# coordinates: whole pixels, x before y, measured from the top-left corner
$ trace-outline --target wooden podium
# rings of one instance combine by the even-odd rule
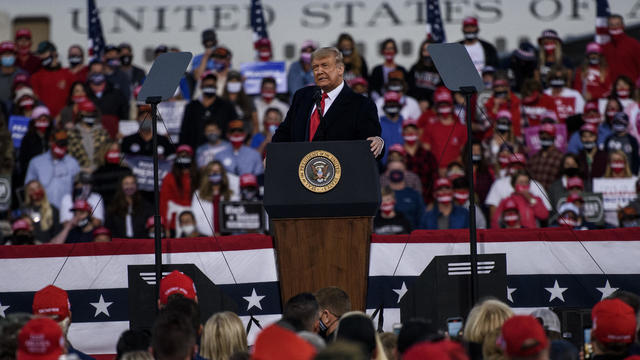
[[[270,144],[267,149],[264,206],[273,222],[281,295],[283,304],[292,296],[302,292],[313,292],[326,286],[337,286],[349,294],[353,309],[365,311],[370,240],[373,226],[373,218],[380,203],[380,190],[377,166],[366,141],[285,143]]]

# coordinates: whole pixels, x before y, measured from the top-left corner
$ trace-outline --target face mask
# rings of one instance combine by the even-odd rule
[[[230,143],[231,141],[232,146],[236,148],[240,147],[243,143],[245,139],[245,134],[243,133],[238,133],[240,134],[232,135],[229,138]]]
[[[568,227],[573,228],[577,226],[578,226],[578,224],[576,220],[568,218],[560,218],[559,220],[559,224]]]
[[[32,98],[28,97],[21,99],[18,104],[21,108],[25,108],[29,109],[33,107],[34,103],[34,101]]]
[[[470,196],[468,191],[466,190],[455,190],[453,196],[457,204],[462,205],[463,205],[468,201],[469,197]]]
[[[477,30],[476,32],[463,32],[464,39],[470,41],[477,39],[478,35],[478,34]]]
[[[208,142],[213,144],[217,143],[220,137],[220,135],[216,133],[210,133],[205,135],[207,139]]]
[[[592,150],[596,145],[596,143],[592,141],[588,142],[583,142],[583,147],[588,150]]]
[[[404,179],[404,172],[400,170],[391,170],[389,174],[390,181],[393,183],[401,183]]]
[[[252,201],[257,199],[257,192],[255,189],[251,188],[243,188],[245,189],[241,189],[242,195],[243,200],[248,201]]]
[[[620,36],[624,34],[624,30],[621,28],[617,28],[619,29],[609,29],[609,33],[611,37],[615,39],[620,37]]]
[[[129,187],[125,187],[124,186],[123,191],[126,196],[133,196],[136,192],[137,188],[134,186],[130,186]]]
[[[228,82],[227,85],[227,91],[230,93],[238,93],[241,91],[242,87],[242,83],[240,82]]]
[[[613,131],[617,133],[621,133],[626,131],[627,129],[627,125],[625,124],[618,123],[614,123],[612,126]]]
[[[106,162],[110,164],[118,164],[120,160],[120,154],[118,150],[110,150],[106,152],[105,158]]]
[[[79,221],[77,225],[79,228],[83,228],[88,225],[89,221],[89,219],[88,217],[80,220]]]
[[[49,55],[51,56],[49,56],[45,58],[41,59],[41,65],[46,68],[48,68],[52,65],[53,61],[53,56]]]
[[[353,51],[352,49],[345,49],[341,50],[341,51],[344,57],[348,57],[348,56],[352,55]]]
[[[42,200],[45,194],[44,190],[42,189],[37,189],[31,193],[30,198],[32,202],[37,202]]]
[[[478,154],[472,154],[472,162],[476,164],[481,162],[482,158],[482,155]]]
[[[41,133],[44,133],[48,128],[50,124],[48,119],[40,118],[42,119],[37,119],[34,124],[36,129]]]
[[[52,147],[51,146],[53,156],[57,159],[61,159],[62,158],[66,155],[67,151],[67,147],[65,146],[58,146],[57,144],[53,144]]]
[[[614,160],[610,165],[611,169],[616,173],[620,173],[624,171],[626,167],[625,164],[625,162],[620,160]]]
[[[78,104],[84,101],[86,101],[86,96],[82,95],[75,95],[73,96],[72,97],[72,101],[76,104]]]
[[[124,55],[120,57],[120,61],[123,66],[129,66],[132,62],[132,56],[130,55]]]
[[[196,227],[192,224],[188,225],[185,225],[181,227],[181,234],[184,236],[188,236],[194,232],[195,228]]]
[[[300,59],[303,63],[308,64],[311,62],[311,53],[305,52],[301,54]],[[344,53],[343,54],[343,56],[346,56]]]
[[[388,90],[390,91],[397,92],[403,92],[404,88],[403,85],[399,84],[392,84],[388,86]]]
[[[606,113],[605,113],[608,118],[611,119],[614,117],[617,112],[616,110],[607,110]]]
[[[184,169],[188,168],[191,166],[192,160],[190,157],[177,157],[175,162],[177,167]]]
[[[387,105],[383,107],[384,112],[388,115],[392,117],[396,116],[400,111],[400,107],[398,106],[392,105],[394,106]]]
[[[529,192],[530,186],[529,184],[516,184],[515,187],[515,191],[519,193]]]
[[[506,133],[510,130],[511,126],[510,122],[498,122],[496,126],[496,129],[501,133]]]
[[[279,125],[277,124],[271,124],[267,126],[268,130],[271,134],[275,134],[276,131]]]
[[[328,328],[326,324],[323,322],[321,318],[320,318],[318,322],[319,331],[318,334],[321,337],[328,343],[329,341],[329,335],[327,335]]]
[[[511,227],[515,226],[519,221],[520,220],[519,215],[513,214],[509,214],[511,215],[505,215],[503,218],[504,223],[508,226]]]
[[[546,54],[551,54],[555,51],[556,47],[556,44],[554,43],[549,43],[544,45],[544,50]]]
[[[587,123],[595,124],[597,125],[600,121],[600,116],[596,114],[593,114],[589,115],[583,116],[583,120]]]
[[[578,176],[579,172],[579,169],[576,167],[570,167],[564,169],[564,174],[569,177],[573,177]]]
[[[600,63],[600,58],[598,57],[589,57],[589,59],[588,60],[590,65],[599,65]]]
[[[108,59],[106,62],[108,66],[115,69],[119,67],[120,67],[121,63],[119,59],[117,58],[110,58],[112,59]]]
[[[271,57],[272,54],[270,50],[260,50],[262,51],[258,51],[258,56],[261,62],[262,61],[268,61],[272,58]]]
[[[203,95],[204,96],[210,98],[215,96],[216,94],[216,87],[208,86],[207,87],[203,87],[201,88]]]
[[[552,139],[545,139],[541,138],[540,140],[540,144],[543,149],[546,149],[550,147],[554,144],[554,140]]]
[[[555,79],[550,79],[549,83],[551,87],[557,88],[561,88],[565,86],[566,82],[564,79],[560,78],[553,78]]]
[[[498,162],[502,168],[506,167],[509,163],[509,155],[499,155],[498,160]]]
[[[263,91],[261,95],[264,100],[269,101],[273,100],[275,97],[275,91],[270,91],[270,90],[268,91]]]
[[[447,191],[445,192],[440,192],[437,194],[436,195],[436,199],[438,203],[443,204],[448,204],[452,202],[453,198],[451,191]]]
[[[11,55],[12,56],[6,56],[1,58],[2,64],[2,66],[7,67],[11,67],[14,65],[15,61],[15,56]]]
[[[448,105],[443,105],[445,106],[439,106],[437,109],[438,114],[445,116],[447,116],[451,114],[452,112],[452,107]]]
[[[69,56],[68,60],[69,60],[70,67],[75,67],[83,63],[83,57],[81,56]]]
[[[506,98],[508,94],[508,92],[506,91],[495,91],[494,93],[494,97],[497,98]]]
[[[405,135],[403,138],[406,144],[412,145],[416,143],[418,139],[418,136],[414,134],[409,134],[411,135]]]
[[[631,92],[627,89],[619,89],[621,90],[616,90],[616,91],[618,98],[623,99],[625,99],[629,97],[630,93]]]
[[[82,119],[82,120],[86,125],[90,126],[90,127],[94,125],[96,121],[96,117],[87,116],[83,116]]]
[[[388,202],[382,202],[380,206],[380,211],[386,215],[390,215],[394,210],[395,205],[395,201],[390,201]]]
[[[395,52],[393,51],[385,51],[383,54],[385,61],[389,62],[393,61],[393,60],[395,56]]]
[[[209,180],[213,185],[217,185],[221,184],[222,180],[222,174],[220,173],[214,173],[209,175]]]

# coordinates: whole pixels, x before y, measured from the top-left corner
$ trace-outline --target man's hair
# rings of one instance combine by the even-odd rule
[[[264,77],[261,82],[261,86],[263,86],[268,83],[273,83],[271,84],[277,85],[275,78],[271,77]]]
[[[198,334],[200,330],[201,321],[200,320],[200,312],[198,304],[193,300],[185,297],[181,294],[173,294],[168,297],[167,304],[164,309],[164,311],[173,312],[177,313],[181,315],[187,320],[189,321],[195,333]]]
[[[525,176],[529,178],[530,181],[531,179],[531,178],[529,174],[524,170],[517,170],[512,176],[511,174],[511,178],[510,182],[511,184],[515,189],[515,183],[519,176]]]
[[[311,56],[311,62],[315,59],[321,59],[329,57],[334,57],[337,65],[344,65],[344,59],[341,51],[340,51],[335,47],[322,47],[314,51]]]
[[[283,115],[283,114],[281,110],[275,107],[268,107],[265,111],[264,113],[265,117],[268,113],[273,112],[277,113],[281,118],[282,121]]]
[[[349,296],[345,291],[337,287],[328,287],[318,290],[315,295],[321,310],[327,309],[335,315],[339,317],[348,312],[351,311],[351,304]],[[387,195],[384,188],[381,195]],[[391,194],[395,194],[392,191]]]
[[[120,336],[117,342],[116,349],[117,352],[116,359],[117,360],[121,358],[123,354],[130,352],[143,350],[146,351],[148,350],[150,343],[150,335],[148,331],[138,330],[125,330]]]
[[[152,335],[151,344],[155,360],[184,360],[190,358],[196,341],[196,334],[190,322],[181,314],[171,311],[164,311],[161,312],[156,319],[152,329]]]
[[[284,307],[283,315],[283,319],[294,327],[298,331],[306,330],[313,331],[314,325],[317,320],[319,312],[319,306],[315,296],[310,293],[301,293],[294,296],[288,300]]]
[[[608,19],[616,19],[616,18],[620,20],[624,26],[624,19],[622,15],[618,14],[612,14],[610,15],[609,15]]]
[[[384,186],[381,190],[381,196],[386,196],[390,195],[395,197],[395,192],[388,186]],[[326,287],[325,289],[321,289],[323,290],[327,289]],[[316,296],[318,296],[317,294]]]
[[[193,220],[195,220],[195,217],[192,211],[190,210],[186,210],[184,211],[183,211],[179,214],[178,218],[179,222],[180,220],[184,215],[188,215],[192,217]]]

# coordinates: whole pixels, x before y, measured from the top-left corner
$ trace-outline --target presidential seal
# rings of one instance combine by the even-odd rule
[[[301,161],[299,167],[299,178],[303,186],[309,190],[316,193],[324,193],[334,188],[340,180],[341,174],[341,165],[334,155],[326,151],[320,150],[309,152]]]

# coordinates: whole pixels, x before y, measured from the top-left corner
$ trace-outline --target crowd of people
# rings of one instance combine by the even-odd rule
[[[351,35],[342,33],[334,44],[344,57],[344,80],[353,91],[373,99],[377,105],[385,148],[379,167],[383,201],[375,221],[376,234],[402,234],[418,229],[452,229],[469,227],[469,198],[475,198],[478,228],[530,228],[556,226],[583,229],[637,226],[640,222],[640,202],[635,201],[620,209],[605,209],[604,218],[594,219],[593,209],[583,195],[592,193],[597,179],[636,179],[640,168],[639,129],[640,42],[625,34],[622,16],[613,15],[608,18],[609,41],[587,44],[583,61],[574,65],[563,53],[563,38],[554,30],[542,31],[537,46],[524,41],[510,55],[499,57],[493,44],[480,38],[477,18],[466,18],[462,24],[463,43],[486,87],[472,97],[470,106],[473,135],[468,143],[464,97],[445,88],[428,50],[429,37],[419,47],[416,61],[408,70],[394,60],[399,50],[394,39],[383,39],[378,50],[384,61],[370,69]],[[19,29],[13,40],[0,42],[0,176],[11,179],[11,203],[0,215],[11,224],[2,242],[12,244],[70,243],[153,236],[153,192],[140,188],[141,176],[125,159],[129,156],[152,156],[151,106],[136,100],[146,73],[135,65],[131,44],[107,45],[102,56],[89,58],[81,45],[69,46],[65,65],[55,44],[47,40],[33,46],[29,29]],[[171,161],[171,169],[161,181],[160,204],[164,237],[193,237],[223,234],[219,204],[230,201],[261,201],[265,149],[288,110],[290,101],[297,90],[315,82],[310,58],[320,44],[310,40],[300,45],[300,58],[289,66],[287,76],[288,93],[279,93],[276,79],[263,77],[258,96],[247,95],[243,75],[233,67],[232,49],[219,43],[215,30],[202,31],[203,51],[195,56],[172,100],[186,100],[178,137],[159,135],[157,151],[161,160]],[[257,61],[274,61],[270,42],[265,39],[255,43]],[[123,120],[137,119],[139,131],[125,136],[120,130]],[[16,118],[29,120],[23,133],[8,125]],[[473,170],[474,190],[470,190],[466,175],[468,166]],[[158,45],[154,55],[179,49]],[[473,155],[469,165],[466,152],[470,147]]]
[[[158,312],[151,329],[129,329],[120,334],[114,351],[116,360],[239,360],[243,359],[272,360],[342,359],[347,360],[484,360],[634,360],[640,353],[636,320],[640,312],[640,296],[619,289],[591,308],[591,319],[583,324],[590,331],[580,335],[583,329],[569,329],[569,322],[561,322],[555,311],[541,307],[530,314],[517,314],[506,304],[494,298],[481,299],[468,313],[457,330],[430,319],[414,318],[394,326],[394,332],[384,332],[376,327],[367,314],[352,310],[349,295],[337,287],[322,288],[313,293],[300,293],[286,300],[281,319],[260,329],[254,343],[249,346],[245,325],[236,313],[228,311],[214,312],[206,321],[201,322],[197,291],[191,278],[176,270],[162,278],[159,289]],[[49,285],[34,294],[32,314],[14,313],[0,321],[0,355],[3,360],[58,360],[62,359],[93,360],[90,356],[73,347],[67,336],[72,320],[72,310],[67,292],[55,285]]]

